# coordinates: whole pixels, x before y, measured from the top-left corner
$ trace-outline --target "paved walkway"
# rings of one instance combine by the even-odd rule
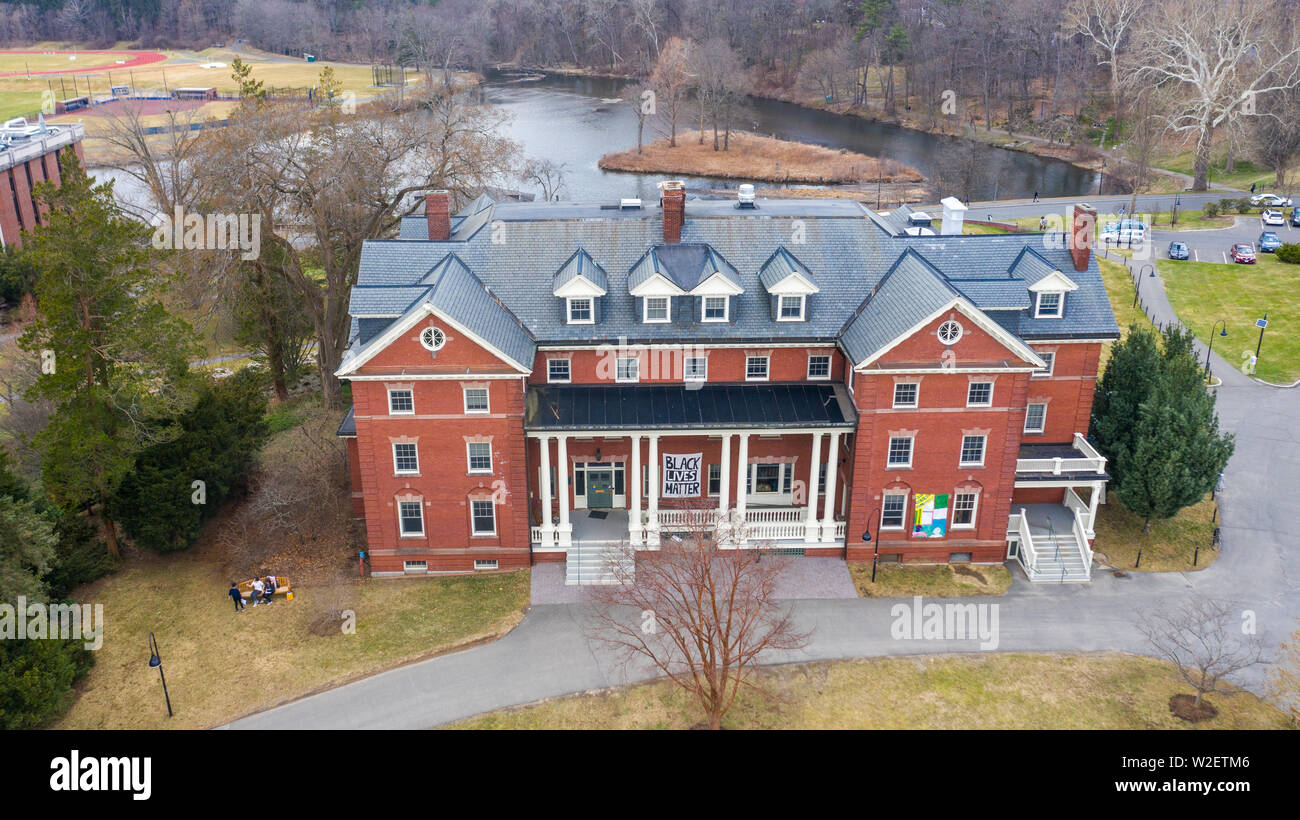
[[[1211,568],[1193,573],[1134,574],[1121,578],[1099,570],[1090,585],[1033,586],[1018,575],[1008,593],[999,600],[1000,651],[1150,651],[1135,626],[1138,610],[1178,606],[1192,592],[1230,600],[1255,613],[1259,632],[1271,656],[1295,627],[1300,609],[1300,542],[1295,533],[1300,517],[1300,393],[1261,385],[1241,373],[1215,353],[1213,371],[1223,379],[1217,404],[1223,428],[1236,433],[1236,450],[1225,474],[1225,488],[1220,494],[1223,552]],[[232,728],[426,728],[507,706],[651,678],[645,666],[626,669],[617,665],[603,647],[587,638],[588,604],[534,605],[516,630],[492,644],[410,665],[235,721]],[[772,655],[771,662],[824,660],[877,656],[979,651],[978,641],[894,640],[889,633],[898,601],[853,599],[796,600],[791,605],[799,627],[814,630],[810,644],[799,652]],[[1144,300],[1158,323],[1176,320],[1161,287],[1143,287]],[[1267,668],[1260,666],[1241,675],[1238,682],[1259,692]]]

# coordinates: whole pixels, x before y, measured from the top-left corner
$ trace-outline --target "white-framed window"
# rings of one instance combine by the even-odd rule
[[[912,382],[908,383],[895,383],[892,408],[914,408],[918,406],[919,388],[919,384]]]
[[[960,466],[983,466],[986,441],[986,435],[964,435],[962,442],[960,456]]]
[[[937,332],[938,339],[945,345],[951,345],[959,341],[964,332],[961,324],[953,320],[949,320],[944,322],[938,327]]]
[[[427,327],[422,330],[420,337],[420,341],[422,346],[431,351],[436,351],[441,349],[445,345],[446,339],[445,333],[439,328],[435,327]]]
[[[974,492],[958,492],[954,494],[952,517],[952,527],[965,529],[974,528],[975,524],[978,499],[978,494]]]
[[[746,381],[766,381],[769,376],[769,357],[765,356],[749,356],[746,360]]]
[[[791,492],[793,481],[793,463],[756,463],[752,465],[747,480],[746,492],[757,495],[762,494],[779,494]]]
[[[716,496],[720,493],[721,483],[721,464],[708,464],[708,474],[707,494],[710,496]]]
[[[481,571],[498,570],[498,561],[494,559],[489,560],[479,559],[474,560],[474,569],[477,571]]]
[[[472,388],[464,388],[464,405],[466,413],[489,413],[489,392],[487,388],[479,387]]]
[[[702,301],[702,322],[725,322],[729,320],[729,296],[703,296]]]
[[[1047,407],[1047,403],[1031,403],[1027,405],[1027,410],[1024,433],[1040,433],[1044,432]]]
[[[910,467],[912,463],[913,437],[907,436],[896,436],[889,439],[887,466],[893,468]]]
[[[408,560],[403,562],[404,566],[404,572],[413,573],[422,573],[427,571],[427,561],[412,561]]]
[[[468,473],[473,474],[485,474],[493,472],[492,461],[491,444],[487,442],[467,442],[467,457]]]
[[[413,414],[413,391],[410,389],[388,389],[389,413],[394,415],[399,414]]]
[[[708,361],[707,357],[686,357],[684,360],[684,380],[690,382],[700,382],[707,381],[707,367]]]
[[[1060,318],[1063,314],[1064,293],[1059,291],[1045,291],[1038,294],[1035,318]]]
[[[888,492],[883,494],[881,517],[879,527],[883,530],[901,530],[905,526],[906,516],[906,504],[908,496],[905,492]]]
[[[804,319],[805,295],[783,295],[779,297],[778,312],[778,321],[800,321]]]
[[[553,358],[548,360],[548,382],[553,383],[567,383],[571,381],[571,360],[567,358]]]
[[[1044,361],[1045,367],[1034,371],[1032,378],[1042,378],[1051,376],[1053,373],[1055,352],[1046,352],[1036,351],[1037,355]]]
[[[398,502],[399,526],[399,532],[402,537],[422,537],[424,533],[423,506],[422,502],[418,501],[402,501]]]
[[[644,297],[644,307],[643,322],[648,323],[666,323],[671,321],[670,297],[661,296],[657,297]]]
[[[969,407],[988,407],[992,405],[993,387],[993,383],[985,381],[973,381],[969,383],[967,405]]]
[[[476,536],[496,535],[495,503],[491,500],[471,500],[472,534]]]
[[[818,379],[828,379],[830,376],[831,360],[831,355],[819,354],[811,354],[808,358],[807,378],[811,380]]]
[[[567,306],[568,324],[594,324],[594,317],[593,302],[591,297],[570,297],[566,300]]]
[[[618,358],[616,362],[616,382],[639,382],[639,358],[633,357],[631,358]]]
[[[398,475],[419,475],[419,465],[417,447],[416,443],[393,443],[394,473]]]

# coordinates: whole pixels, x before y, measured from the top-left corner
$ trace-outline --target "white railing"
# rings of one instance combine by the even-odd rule
[[[1028,577],[1032,580],[1037,572],[1037,555],[1029,528],[1027,514],[1022,507],[1020,513],[1010,517],[1009,525],[1012,530],[1016,531],[1019,536],[1019,542],[1017,552],[1017,559],[1025,570]]]
[[[1036,458],[1017,459],[1016,468],[1017,473],[1049,473],[1057,476],[1065,472],[1093,472],[1099,474],[1105,473],[1106,458],[1096,451],[1080,433],[1074,433],[1073,447],[1084,455],[1076,458]]]
[[[794,539],[803,540],[806,533],[806,507],[783,507],[746,509],[742,526],[743,536],[746,542]],[[660,509],[658,513],[658,533],[663,534],[686,531],[704,521],[710,526],[724,526],[730,530],[732,509],[724,513],[716,509],[705,510],[687,509]],[[544,541],[542,526],[530,526],[530,541],[536,548],[547,549],[557,547],[559,542],[558,532],[552,531],[549,541]],[[845,538],[847,521],[835,520],[833,538],[840,541]],[[820,529],[821,521],[819,517],[816,524]]]
[[[1084,525],[1081,512],[1077,509],[1073,509],[1073,522],[1072,529],[1082,557],[1083,557],[1085,570],[1090,574],[1093,553],[1088,540],[1087,529]]]
[[[765,508],[745,509],[745,520],[747,524],[790,523],[801,523],[806,515],[805,507],[791,507],[789,508]]]
[[[1092,446],[1082,434],[1076,432],[1073,437],[1074,447],[1084,454],[1087,458],[1096,463],[1095,472],[1099,474],[1104,473],[1107,459]]]
[[[1092,519],[1090,506],[1080,498],[1073,488],[1066,488],[1064,500],[1064,505],[1082,517],[1086,524],[1085,529],[1085,533],[1091,535],[1094,530],[1095,523]]]
[[[543,542],[543,529],[539,526],[530,526],[530,540],[533,545],[538,547],[545,548],[554,547],[558,545],[559,539],[557,531],[552,530],[550,534],[550,543]]]

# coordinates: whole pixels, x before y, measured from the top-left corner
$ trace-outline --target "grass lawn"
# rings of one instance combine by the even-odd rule
[[[998,235],[1010,233],[1007,229],[996,225],[980,224],[976,224],[969,222],[963,222],[963,235],[985,235],[996,234]],[[1035,219],[1033,229],[1037,230],[1037,222]]]
[[[1254,353],[1260,334],[1254,323],[1268,311],[1269,326],[1265,331],[1256,374],[1261,379],[1276,383],[1289,383],[1300,378],[1300,293],[1295,289],[1300,276],[1300,266],[1279,262],[1273,254],[1259,253],[1257,265],[1161,260],[1158,265],[1170,301],[1181,320],[1203,340],[1208,339],[1213,324],[1221,319],[1226,322],[1228,337],[1216,337],[1215,350],[1230,363],[1241,363],[1244,353]]]
[[[1225,174],[1226,162],[1226,152],[1212,156],[1209,168],[1208,180],[1211,185],[1218,184],[1247,191],[1253,183],[1259,186],[1257,191],[1270,192],[1275,181],[1275,172],[1256,165],[1247,160],[1237,159],[1233,174]],[[1195,153],[1192,149],[1177,154],[1163,157],[1157,157],[1152,161],[1155,166],[1182,173],[1192,175],[1195,158]],[[1290,173],[1296,172],[1294,167]]]
[[[230,579],[200,546],[191,551],[167,556],[145,555],[127,562],[120,572],[77,591],[78,602],[103,604],[104,641],[88,678],[78,686],[75,702],[55,728],[82,729],[206,728],[360,676],[504,634],[519,622],[529,597],[529,572],[354,582],[356,634],[314,635],[308,628],[314,612],[313,598],[333,591],[294,586],[295,599],[236,613],[226,591]],[[147,667],[147,634],[152,629],[159,642],[175,717],[168,720],[157,673]]]
[[[1099,268],[1121,335],[1121,339],[1127,336],[1130,327],[1135,323],[1149,328],[1154,327],[1139,306],[1135,307],[1133,302],[1134,290],[1133,280],[1127,267],[1119,262],[1098,257]],[[1098,376],[1103,372],[1109,358],[1112,342],[1103,343],[1098,368]]]
[[[1155,572],[1186,571],[1205,568],[1217,559],[1219,551],[1210,546],[1215,525],[1212,521],[1217,504],[1207,496],[1202,502],[1182,510],[1172,519],[1152,521],[1150,533],[1142,534],[1143,520],[1126,508],[1113,492],[1108,495],[1106,504],[1099,506],[1095,530],[1094,550],[1105,563],[1118,569]],[[1140,548],[1142,553],[1141,567],[1133,567]],[[1193,557],[1197,557],[1197,564],[1193,566]]]
[[[929,565],[886,564],[877,566],[876,583],[871,583],[871,563],[849,563],[849,571],[860,596],[878,598],[922,596],[927,597],[955,597],[1003,595],[1012,583],[1009,571],[1002,565],[951,564]]]
[[[1098,654],[997,654],[873,659],[771,667],[760,671],[769,695],[743,690],[722,723],[728,729],[1155,729],[1203,728],[1222,729],[1282,729],[1290,723],[1282,712],[1248,692],[1207,698],[1219,711],[1217,718],[1198,724],[1188,724],[1169,713],[1170,696],[1191,691],[1177,681],[1171,664],[1155,659],[1116,653]],[[699,720],[695,705],[682,690],[663,682],[577,695],[489,713],[451,725],[463,729],[686,729]]]

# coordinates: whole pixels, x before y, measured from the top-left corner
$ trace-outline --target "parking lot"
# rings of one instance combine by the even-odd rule
[[[1228,255],[1232,244],[1246,243],[1258,249],[1257,241],[1261,233],[1267,230],[1276,233],[1283,243],[1300,243],[1300,228],[1289,226],[1289,211],[1286,211],[1288,225],[1263,227],[1258,214],[1238,216],[1233,226],[1214,230],[1181,230],[1153,229],[1151,233],[1154,244],[1154,254],[1160,258],[1167,258],[1168,243],[1180,240],[1188,245],[1191,261],[1229,263]]]

